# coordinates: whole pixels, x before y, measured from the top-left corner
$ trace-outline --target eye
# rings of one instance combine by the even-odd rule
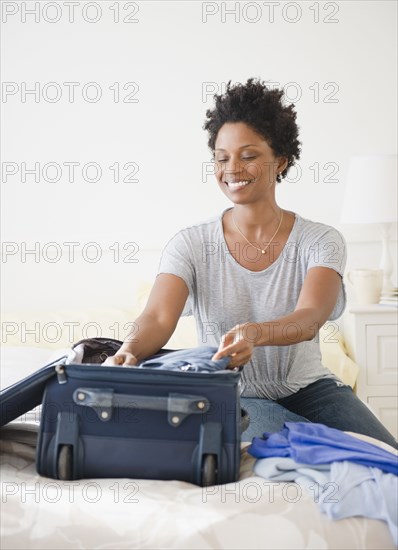
[[[242,160],[250,160],[256,158],[255,156],[250,156],[246,157],[242,157]],[[227,162],[228,159],[222,158],[220,159],[216,159],[215,162]]]

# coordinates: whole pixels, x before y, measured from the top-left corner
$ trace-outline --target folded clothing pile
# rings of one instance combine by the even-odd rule
[[[286,422],[280,432],[264,434],[263,438],[254,438],[252,443],[248,448],[248,452],[257,459],[254,469],[256,474],[274,482],[295,482],[314,495],[322,512],[332,519],[341,519],[354,516],[363,516],[386,521],[396,545],[398,542],[398,523],[397,519],[398,499],[398,453],[390,446],[392,452],[339,430],[315,423],[299,422]]]

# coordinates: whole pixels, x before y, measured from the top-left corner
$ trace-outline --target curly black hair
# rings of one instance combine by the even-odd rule
[[[271,89],[267,87],[266,83],[258,79],[249,78],[245,84],[238,83],[231,87],[231,80],[227,84],[224,95],[214,94],[215,108],[206,110],[207,119],[202,127],[209,132],[208,145],[213,154],[214,160],[215,143],[219,130],[225,123],[236,122],[244,122],[258,134],[266,140],[276,156],[286,157],[288,161],[287,167],[277,178],[278,183],[286,177],[289,167],[293,166],[300,157],[301,149],[301,143],[298,139],[299,131],[296,121],[296,114],[293,103],[285,106],[282,102],[284,91],[279,89]]]

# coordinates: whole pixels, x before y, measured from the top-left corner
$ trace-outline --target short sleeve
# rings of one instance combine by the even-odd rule
[[[183,310],[181,316],[188,316],[193,315],[192,304],[194,299],[195,275],[194,265],[193,265],[189,235],[185,234],[183,229],[169,240],[163,249],[158,268],[157,275],[161,273],[166,273],[173,274],[183,279],[186,284],[189,291],[189,295]]]
[[[346,244],[345,240],[342,234],[333,227],[323,226],[323,230],[318,233],[309,245],[307,260],[307,271],[314,267],[327,267],[335,270],[341,277],[341,287],[337,301],[333,311],[329,319],[334,320],[340,317],[344,311],[346,304],[346,291],[343,279],[344,271],[347,259]]]

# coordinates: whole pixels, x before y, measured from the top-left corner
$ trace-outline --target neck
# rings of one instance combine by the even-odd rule
[[[282,210],[275,202],[265,205],[260,203],[245,205],[235,205],[233,208],[233,215],[235,220],[242,232],[247,233],[254,238],[259,237],[270,232],[275,229],[281,217]]]

